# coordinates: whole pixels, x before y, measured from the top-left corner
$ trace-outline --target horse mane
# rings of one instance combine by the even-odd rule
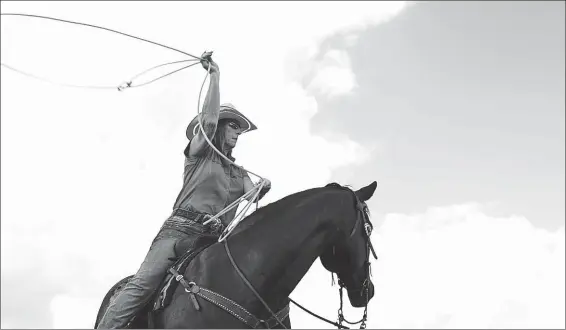
[[[294,205],[298,204],[297,200],[303,201],[309,197],[314,196],[326,187],[316,187],[297,192],[286,196],[278,200],[261,207],[254,211],[243,219],[236,227],[230,236],[239,234],[248,229],[257,222],[263,219],[268,218],[285,210]]]
[[[288,195],[278,200],[261,207],[254,211],[243,219],[229,236],[235,236],[251,228],[257,222],[281,213],[291,207],[307,202],[309,198],[315,196],[324,191],[331,189],[353,190],[352,185],[341,185],[335,182],[333,182],[321,187],[311,188]],[[366,208],[366,212],[369,214],[369,209]]]

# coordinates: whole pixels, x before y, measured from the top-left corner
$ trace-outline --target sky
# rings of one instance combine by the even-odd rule
[[[368,204],[376,227],[372,240],[380,259],[371,265],[376,294],[368,308],[368,328],[565,328],[564,101],[564,2],[529,2],[135,2],[1,2],[1,12],[36,14],[104,26],[174,47],[197,56],[210,49],[221,70],[220,87],[221,101],[233,103],[260,128],[241,137],[234,154],[239,164],[271,180],[273,188],[260,205],[266,205],[292,193],[336,181],[358,188],[378,180],[378,189]],[[198,65],[146,86],[124,90],[70,88],[39,81],[1,67],[1,328],[92,328],[101,299],[116,281],[136,271],[161,224],[168,216],[181,186],[186,124],[196,115],[199,91],[206,72]],[[104,31],[43,20],[2,16],[1,63],[62,83],[115,87],[151,66],[188,58],[182,54]],[[326,317],[335,320],[338,306],[338,289],[317,260],[290,297]],[[291,318],[294,328],[333,328],[292,306]],[[345,315],[352,320],[360,317],[363,311],[346,306]]]

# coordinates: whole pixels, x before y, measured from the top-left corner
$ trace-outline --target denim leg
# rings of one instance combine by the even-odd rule
[[[144,306],[157,288],[164,277],[168,269],[175,263],[168,258],[175,258],[174,248],[178,238],[168,237],[154,241],[140,268],[131,280],[127,283],[119,294],[108,307],[106,312],[99,324],[98,328],[105,329],[124,328],[133,316],[135,316]]]

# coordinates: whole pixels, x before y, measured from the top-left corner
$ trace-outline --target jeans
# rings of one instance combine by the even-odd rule
[[[176,245],[180,243],[184,247],[183,252],[194,249],[202,243],[201,238],[208,236],[210,230],[202,225],[188,219],[177,217],[170,217],[164,224],[152,243],[148,252],[138,271],[124,287],[119,294],[109,305],[97,328],[104,329],[125,328],[131,319],[140,312],[158,288],[165,276],[168,270],[174,263],[171,259],[179,256],[175,251]],[[182,219],[183,227],[177,226]]]

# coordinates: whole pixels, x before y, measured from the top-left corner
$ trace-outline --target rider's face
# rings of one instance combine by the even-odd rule
[[[224,125],[225,142],[226,144],[229,148],[233,148],[236,146],[239,135],[241,134],[243,130],[236,121],[227,121]]]

